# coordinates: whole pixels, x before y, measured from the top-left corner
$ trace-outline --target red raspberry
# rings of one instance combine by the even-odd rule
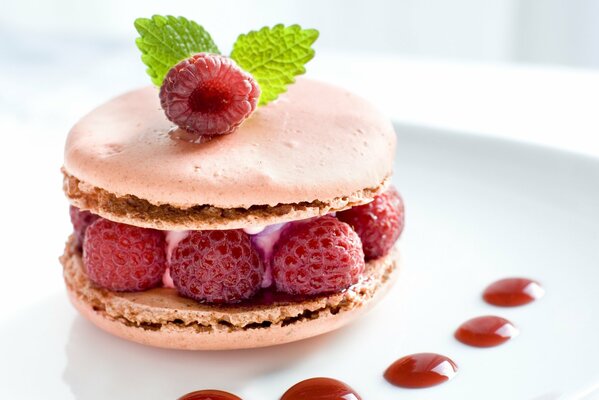
[[[273,275],[277,290],[293,294],[308,295],[336,292],[348,287],[357,282],[365,266],[364,255],[360,239],[350,226],[331,216],[325,216],[305,222],[298,222],[290,224],[282,233],[280,238],[275,246],[272,261]]]
[[[264,268],[258,252],[251,245],[250,237],[242,230],[211,230],[206,231],[193,231],[174,248],[169,264],[170,273],[175,286],[180,294],[198,301],[216,303],[234,303],[252,297],[260,288],[264,272]]]
[[[338,219],[351,225],[361,238],[365,255],[367,260],[377,258],[386,255],[399,237],[403,230],[404,226],[404,204],[402,198],[394,187],[390,187],[387,191],[374,198],[372,202],[343,211],[336,214]]]
[[[73,227],[76,239],[76,244],[79,249],[81,249],[84,241],[86,231],[89,226],[99,218],[99,216],[88,211],[83,211],[78,208],[71,205],[69,209],[70,217]]]
[[[157,286],[161,281],[166,268],[165,241],[163,233],[156,230],[136,227],[100,218],[88,228],[83,248],[83,259],[89,278],[99,286],[115,291],[142,291]]]
[[[199,53],[178,63],[168,72],[160,89],[160,98],[162,107],[168,119],[192,134],[179,136],[189,141],[198,142],[205,141],[205,136],[212,136],[232,133],[255,109],[261,92],[257,83],[251,75],[243,70],[230,58],[219,55],[204,53]]]

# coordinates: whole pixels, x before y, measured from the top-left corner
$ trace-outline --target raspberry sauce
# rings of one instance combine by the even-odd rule
[[[230,393],[218,390],[201,390],[199,391],[195,391],[187,394],[179,398],[178,400],[242,400],[242,399]]]
[[[283,395],[280,400],[361,400],[363,399],[350,387],[346,384],[340,381],[330,378],[318,377],[302,381],[289,388]]]
[[[405,388],[425,388],[437,385],[452,379],[457,373],[458,367],[452,360],[445,356],[433,353],[417,353],[400,358],[388,367],[384,374],[384,378],[393,385]]]
[[[538,299],[543,296],[544,290],[539,283],[533,280],[525,278],[508,278],[496,281],[487,287],[483,293],[483,299],[488,303],[496,306],[507,307],[511,307],[524,305]]]
[[[509,321],[503,318],[495,316],[483,316],[471,319],[463,323],[455,332],[455,338],[465,344],[476,347],[493,347],[504,343],[518,334],[517,328]]]

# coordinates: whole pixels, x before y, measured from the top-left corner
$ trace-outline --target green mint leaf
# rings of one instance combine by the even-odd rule
[[[200,25],[183,17],[163,16],[155,15],[150,18],[139,18],[135,20],[134,25],[140,36],[136,40],[136,45],[142,53],[142,60],[147,67],[147,71],[155,85],[160,86],[169,70],[180,61],[198,52],[220,53],[208,32]]]
[[[286,92],[286,86],[294,82],[295,76],[305,73],[304,65],[314,57],[314,51],[311,46],[318,38],[319,32],[314,29],[303,29],[298,25],[285,26],[280,24],[271,28],[265,27],[259,30],[240,35],[234,45],[231,58],[237,62],[239,66],[254,76],[261,88],[261,96],[258,105],[264,105],[277,98],[280,93]]]

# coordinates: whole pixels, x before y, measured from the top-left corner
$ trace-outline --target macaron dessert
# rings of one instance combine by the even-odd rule
[[[83,316],[108,333],[139,343],[166,348],[208,350],[261,347],[300,340],[337,329],[365,313],[389,290],[399,265],[397,241],[404,227],[404,202],[391,183],[396,138],[391,123],[368,102],[340,87],[296,76],[305,73],[305,64],[313,58],[318,31],[294,25],[268,27],[239,36],[229,56],[222,55],[206,29],[182,17],[155,16],[134,21],[140,35],[136,42],[154,85],[127,92],[96,108],[74,125],[67,138],[62,172],[74,230],[60,259],[70,300]]]

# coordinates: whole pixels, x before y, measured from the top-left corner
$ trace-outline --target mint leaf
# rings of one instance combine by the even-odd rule
[[[134,25],[140,36],[136,40],[136,44],[142,53],[142,60],[147,67],[147,71],[155,85],[160,86],[169,70],[180,61],[198,52],[220,53],[208,32],[200,25],[183,17],[153,15],[151,19],[139,18],[135,20]]]
[[[286,92],[286,86],[294,82],[295,76],[305,73],[304,65],[314,57],[314,51],[311,46],[316,40],[319,34],[316,29],[303,29],[298,25],[286,26],[279,24],[271,28],[265,27],[259,30],[240,35],[234,45],[231,57],[237,62],[239,66],[254,76],[261,88],[261,96],[258,105],[264,105],[277,98],[280,93]]]

